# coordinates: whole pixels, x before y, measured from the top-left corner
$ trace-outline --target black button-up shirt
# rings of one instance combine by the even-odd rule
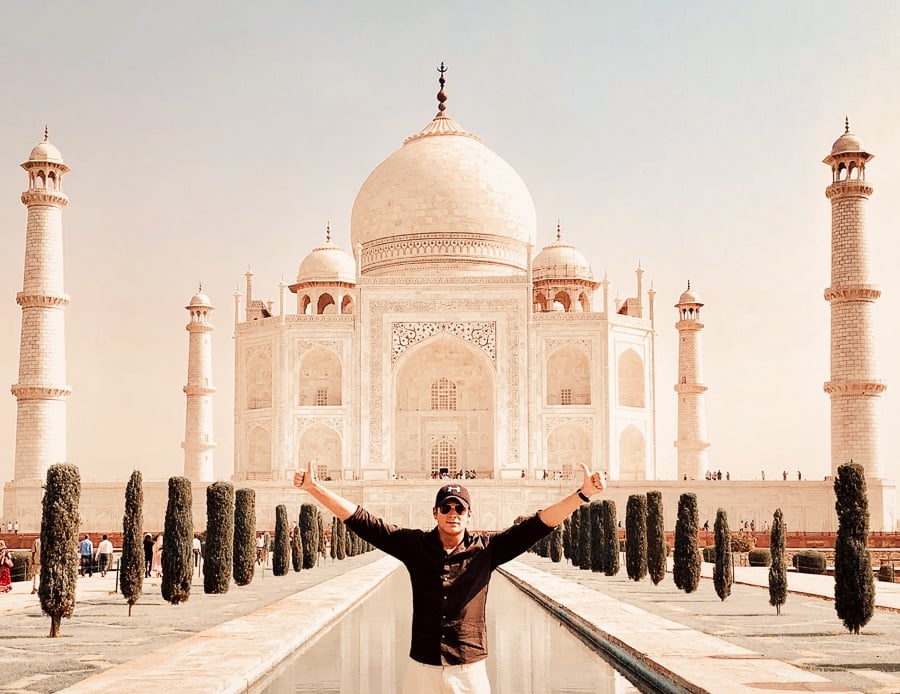
[[[359,507],[345,524],[364,540],[401,561],[409,571],[413,598],[413,617],[410,657],[419,662],[431,665],[455,665],[475,662],[487,657],[487,641],[485,619],[485,607],[490,577],[496,567],[516,557],[553,530],[536,515],[501,532],[465,532],[462,543],[448,555],[435,528],[430,531],[401,528],[388,524]]]

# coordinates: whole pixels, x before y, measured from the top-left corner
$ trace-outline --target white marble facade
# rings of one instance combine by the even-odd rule
[[[589,263],[556,229],[556,239],[535,255],[536,227],[534,205],[525,184],[510,166],[447,115],[441,102],[437,116],[379,165],[362,185],[353,207],[350,234],[352,254],[327,238],[301,261],[295,284],[281,286],[278,309],[253,298],[252,274],[248,270],[245,294],[235,296],[235,480],[288,480],[294,470],[312,460],[320,477],[341,480],[425,479],[444,473],[479,479],[568,479],[582,462],[620,481],[656,479],[653,370],[654,348],[653,293],[643,291],[643,268],[637,268],[636,296],[610,306],[608,279],[596,283]]]

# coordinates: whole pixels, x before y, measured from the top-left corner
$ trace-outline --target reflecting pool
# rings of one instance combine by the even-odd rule
[[[387,694],[399,691],[408,661],[411,617],[411,593],[406,570],[399,568],[363,602],[279,670],[262,691],[271,694],[317,693],[322,694]],[[495,575],[491,582],[487,614],[489,643],[488,672],[494,694],[559,693],[623,693],[640,691],[542,607],[526,596],[502,575]]]

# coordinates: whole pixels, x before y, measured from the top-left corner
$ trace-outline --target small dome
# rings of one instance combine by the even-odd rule
[[[702,303],[699,300],[696,294],[691,288],[690,281],[688,281],[686,290],[680,296],[678,304],[700,304],[702,307]]]
[[[532,261],[532,279],[536,281],[546,279],[577,279],[593,281],[593,274],[592,269],[585,256],[572,245],[561,240],[561,236],[558,227],[557,232],[557,240],[543,249]]]
[[[62,156],[59,150],[46,139],[33,148],[30,153],[28,161],[46,161],[63,164]]]
[[[353,284],[356,280],[356,264],[354,259],[348,252],[331,242],[329,237],[326,243],[313,249],[302,261],[299,267],[297,275],[297,283],[308,282],[340,282]]]
[[[850,132],[844,132],[834,143],[831,152],[832,156],[845,153],[865,152],[864,147],[860,139]]]
[[[190,300],[189,306],[199,306],[212,307],[211,301],[209,297],[201,291],[198,291]]]

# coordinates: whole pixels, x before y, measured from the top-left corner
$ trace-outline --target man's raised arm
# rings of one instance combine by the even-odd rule
[[[351,502],[318,483],[313,472],[311,460],[309,461],[306,470],[295,472],[293,480],[294,486],[309,493],[315,499],[342,521],[346,520],[357,510],[357,504]]]
[[[540,518],[547,526],[554,527],[560,524],[593,495],[601,493],[605,490],[606,484],[604,474],[599,472],[590,472],[583,462],[580,466],[584,475],[582,484],[580,488],[566,497],[538,513]]]

